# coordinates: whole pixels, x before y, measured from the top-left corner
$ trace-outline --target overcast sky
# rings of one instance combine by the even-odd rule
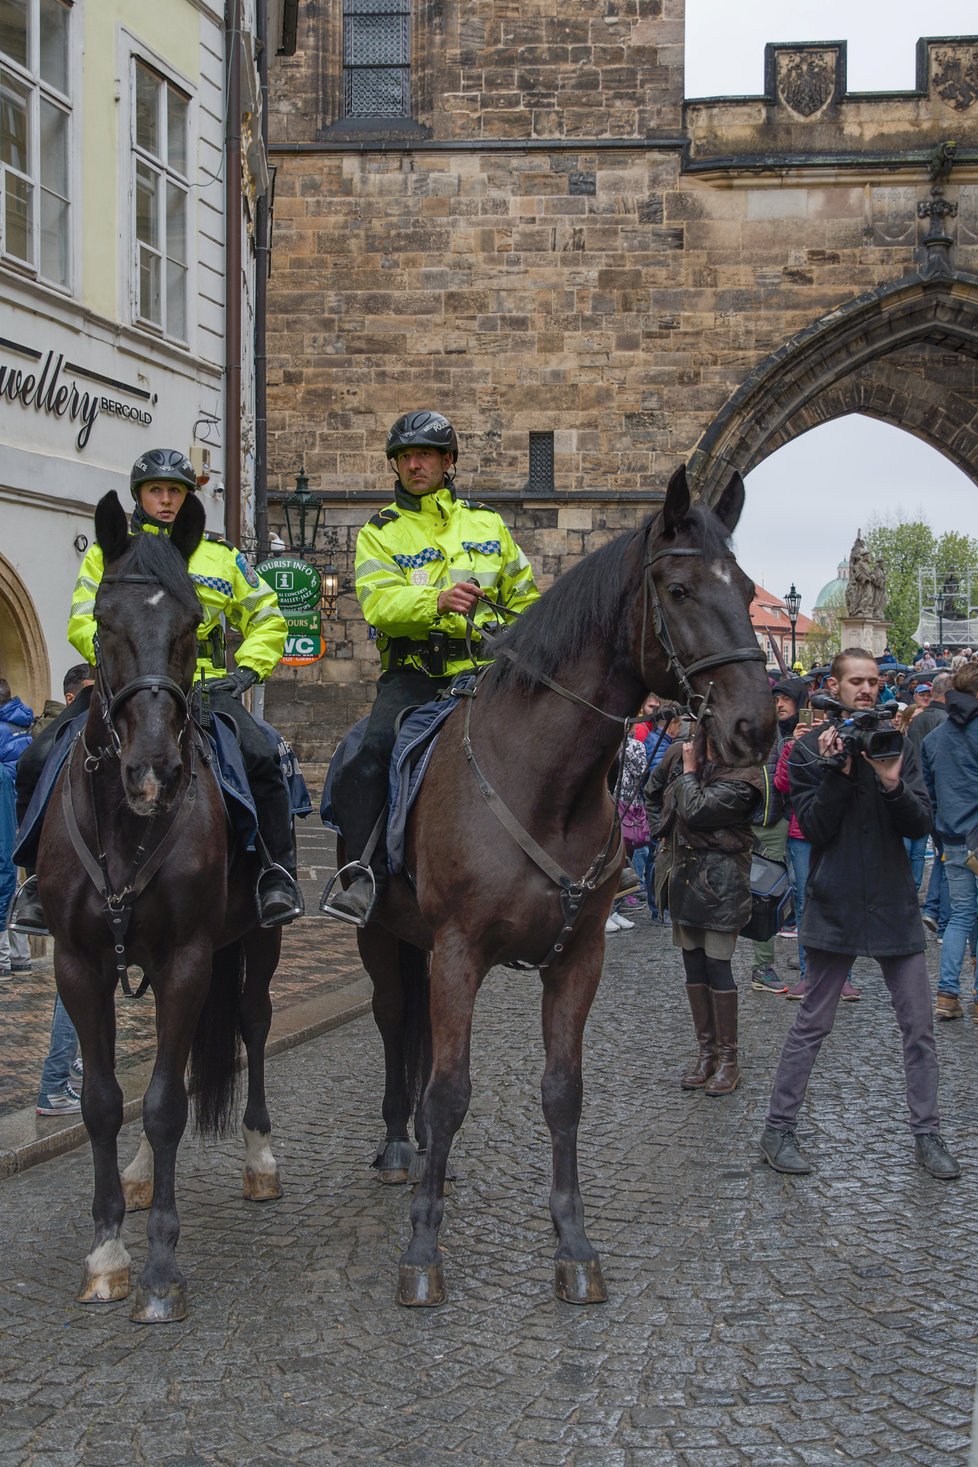
[[[978,533],[978,491],[970,479],[936,451],[901,430],[856,414],[806,433],[770,457],[747,478],[747,504],[735,541],[739,560],[748,574],[772,593],[781,597],[793,581],[802,595],[802,612],[810,615],[815,597],[848,553],[857,532],[878,515],[885,518],[899,508],[904,519],[925,518],[937,533],[950,528]],[[915,85],[915,47],[919,36],[978,34],[978,0],[932,0],[925,6],[903,0],[822,0],[686,0],[686,93],[689,97],[762,93],[765,41],[848,40],[848,87],[850,91],[909,90]]]

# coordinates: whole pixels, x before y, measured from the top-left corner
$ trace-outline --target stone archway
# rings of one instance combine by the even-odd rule
[[[772,452],[811,428],[848,413],[861,412],[899,426],[924,440],[978,482],[978,280],[971,277],[926,280],[916,275],[863,296],[829,314],[780,347],[751,373],[706,431],[691,458],[691,474],[701,496],[713,502],[734,469],[745,475]]]
[[[39,713],[50,694],[51,678],[50,665],[43,630],[33,602],[24,584],[11,564],[0,554],[0,671],[10,684],[13,691]]]

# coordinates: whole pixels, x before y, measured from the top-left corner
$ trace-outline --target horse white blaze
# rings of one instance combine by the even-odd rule
[[[163,598],[165,593],[162,588],[147,598],[146,605],[149,607],[156,607]]]
[[[713,575],[725,585],[731,584],[731,573],[729,567],[722,563],[714,563],[711,567]]]

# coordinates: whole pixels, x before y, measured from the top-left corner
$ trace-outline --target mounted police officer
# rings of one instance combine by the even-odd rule
[[[256,573],[239,550],[218,535],[207,533],[190,559],[188,569],[202,608],[195,679],[205,678],[211,709],[233,718],[258,817],[258,846],[262,867],[256,892],[261,926],[281,925],[302,914],[304,906],[296,875],[290,799],[272,744],[239,700],[249,687],[267,678],[281,659],[288,630],[274,592]],[[155,448],[144,453],[132,467],[130,483],[136,507],[131,518],[130,531],[167,535],[188,493],[198,490],[194,467],[180,450]],[[96,662],[95,598],[103,572],[103,552],[96,542],[85,555],[72,598],[67,638],[90,665]],[[66,715],[62,715],[18,768],[18,815],[22,818],[59,724]],[[22,886],[10,919],[19,931],[45,933],[47,928],[34,876]],[[234,672],[228,672],[221,614],[243,635]]]
[[[356,590],[366,620],[376,630],[382,670],[372,711],[360,749],[339,774],[333,794],[354,879],[346,890],[335,889],[322,911],[362,927],[385,879],[383,841],[365,862],[360,859],[386,806],[388,770],[398,717],[404,709],[433,700],[457,675],[491,659],[486,640],[497,619],[486,598],[520,614],[539,597],[530,565],[498,513],[484,504],[458,498],[453,484],[459,446],[453,425],[440,413],[424,410],[400,416],[387,434],[386,455],[397,477],[394,502],[372,517],[359,533],[356,548]]]

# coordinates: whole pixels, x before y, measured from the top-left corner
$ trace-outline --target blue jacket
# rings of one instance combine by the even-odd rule
[[[33,711],[22,703],[19,697],[15,697],[0,707],[0,762],[13,778],[19,757],[32,741],[31,730],[34,720]]]
[[[0,932],[6,927],[9,906],[16,887],[16,870],[12,858],[16,826],[15,809],[14,779],[0,763]]]
[[[978,823],[978,699],[970,694],[949,689],[945,701],[948,716],[922,740],[921,751],[924,775],[935,812],[935,829],[942,842],[957,845],[965,843],[968,835]]]

